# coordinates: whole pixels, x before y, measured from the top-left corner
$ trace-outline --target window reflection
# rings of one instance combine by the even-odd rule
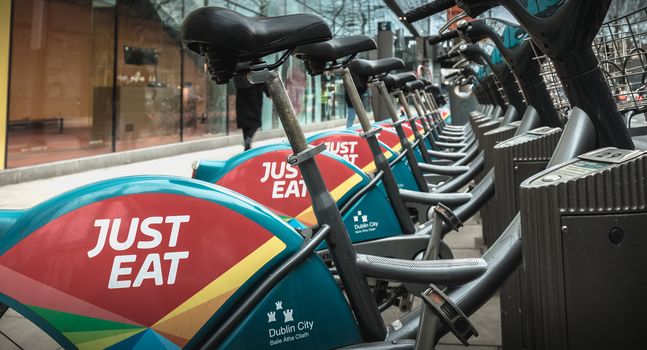
[[[119,2],[118,9],[119,14],[117,39],[117,93],[116,98],[117,112],[117,151],[152,146],[180,141],[180,116],[182,87],[181,82],[181,55],[178,22],[169,20],[169,15],[181,16],[181,3],[177,3],[170,15],[151,1],[128,0]]]
[[[183,64],[184,68],[184,80],[182,92],[183,114],[183,139],[188,140],[226,134],[227,106],[227,89],[225,85],[218,85],[211,81],[206,70],[204,59],[200,56],[189,51],[185,51]]]
[[[11,62],[7,151],[7,167],[14,167],[93,155],[110,151],[111,107],[113,60],[113,48],[110,41],[114,34],[114,6],[94,6],[92,1],[64,1],[26,0],[13,2]]]
[[[13,2],[8,131],[8,168],[210,137],[241,132],[236,127],[236,89],[233,83],[218,86],[208,77],[203,57],[181,49],[179,28],[184,15],[204,5],[224,6],[249,16],[274,16],[304,12],[318,15],[328,22],[335,36],[362,34],[376,37],[378,21],[391,21],[394,30],[408,32],[381,0],[354,1],[340,0],[329,2],[305,0],[55,0],[22,0]],[[302,61],[290,57],[280,71],[301,123],[308,124],[346,118],[343,83],[340,78],[327,74],[315,77],[308,75]],[[269,99],[264,97],[261,130],[269,130],[281,126]],[[396,56],[404,57],[410,66],[415,57],[415,47],[407,44],[396,46]],[[370,94],[362,96],[370,113]]]

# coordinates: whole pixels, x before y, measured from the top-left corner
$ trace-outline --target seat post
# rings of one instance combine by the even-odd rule
[[[425,100],[423,99],[422,94],[420,89],[418,89],[414,91],[414,93],[415,97],[419,104],[425,109],[426,115],[429,115],[433,113],[433,109],[429,106]]]
[[[365,138],[371,151],[377,169],[383,173],[383,181],[389,201],[395,212],[399,225],[405,234],[413,234],[416,230],[412,219],[400,195],[398,184],[390,166],[380,146],[377,137],[377,133],[381,132],[381,128],[372,128],[362,101],[355,85],[351,74],[348,68],[335,69],[334,74],[342,76],[344,87],[355,109],[363,131],[361,136]]]
[[[379,80],[371,83],[376,87],[386,103],[388,108],[387,108],[391,118],[394,127],[399,137],[403,152],[406,152],[407,160],[412,171],[417,184],[421,191],[428,192],[429,188],[427,183],[418,165],[418,162],[415,156],[413,148],[406,135],[401,124],[395,107],[386,87],[384,82]]]
[[[438,108],[429,96],[429,94],[428,92],[423,90],[421,94],[421,95],[425,101],[432,112],[433,113],[434,113],[438,112]]]
[[[431,117],[435,124],[436,131],[443,131],[445,127],[445,123],[442,120],[439,109],[434,99],[429,95],[431,94],[424,90],[421,93],[422,99],[426,102],[431,112]]]
[[[331,227],[331,231],[326,240],[360,329],[364,341],[383,341],[386,336],[386,330],[375,300],[370,290],[365,276],[358,268],[356,264],[356,255],[339,211],[334,200],[326,187],[314,158],[317,152],[312,152],[313,148],[307,143],[284,85],[277,71],[265,69],[258,71],[251,71],[247,76],[248,81],[253,84],[265,83],[290,144],[294,152],[295,158],[299,158],[298,165],[311,198],[315,215],[320,225],[326,224]]]
[[[437,127],[436,123],[432,120],[433,118],[434,108],[431,107],[423,97],[424,89],[421,93],[421,90],[415,90],[414,93],[415,98],[421,106],[425,111],[425,117],[430,128],[431,129],[437,129]]]
[[[419,110],[424,112],[424,120],[423,127],[426,123],[426,130],[428,134],[427,136],[431,144],[434,146],[439,137],[439,132],[438,125],[435,121],[433,117],[433,108],[425,108],[427,106],[423,100],[420,90],[416,89],[411,94],[414,102]]]
[[[442,119],[439,106],[438,106],[432,93],[425,91],[423,95],[434,112],[433,113],[434,118],[439,124],[439,129],[443,129],[447,126],[444,120]]]
[[[429,125],[428,124],[427,114],[426,111],[422,105],[418,100],[416,95],[414,92],[410,92],[409,94],[412,98],[413,103],[416,110],[419,116],[419,118],[424,129],[426,134],[425,136],[432,142],[432,138],[433,136]]]
[[[418,146],[426,163],[432,164],[432,160],[427,151],[428,151],[423,139],[419,132],[416,124],[415,119],[412,113],[408,102],[402,90],[399,90],[397,93],[399,103],[404,109],[407,116],[414,135],[418,142]]]

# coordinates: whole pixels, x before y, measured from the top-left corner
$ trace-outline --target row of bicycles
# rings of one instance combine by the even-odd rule
[[[145,176],[117,178],[77,188],[26,210],[0,210],[0,301],[16,310],[66,348],[380,349],[433,349],[441,337],[451,332],[465,345],[478,334],[469,317],[500,290],[504,349],[597,349],[638,347],[646,324],[639,319],[646,309],[647,267],[642,260],[647,244],[642,228],[647,221],[647,138],[632,124],[643,111],[638,101],[629,109],[609,86],[609,65],[600,64],[600,44],[608,54],[615,44],[628,41],[621,29],[601,45],[599,33],[611,1],[563,0],[437,0],[406,13],[403,19],[411,23],[457,5],[473,19],[496,6],[504,6],[519,23],[477,18],[428,39],[433,44],[458,41],[444,58],[458,58],[449,89],[468,89],[479,106],[452,120],[469,119],[467,125],[453,125],[438,112],[443,98],[434,84],[405,71],[401,59],[360,60],[356,55],[377,48],[373,38],[363,36],[335,38],[321,17],[303,14],[253,19],[221,7],[203,7],[189,14],[181,24],[184,47],[205,57],[211,78],[218,83],[265,84],[289,142],[259,147],[224,161],[201,160],[194,165],[192,178]],[[328,72],[341,77],[360,121],[357,130],[336,130],[305,137],[277,69],[291,56],[303,61],[310,75]],[[481,258],[456,259],[442,239],[478,213],[482,216],[484,240],[488,248]],[[353,79],[364,79],[387,105],[386,120],[370,121]],[[631,55],[642,59],[644,37],[638,29],[629,36],[635,45]],[[381,313],[395,305],[402,314],[387,325]],[[480,44],[487,39],[502,58],[496,63]],[[641,24],[627,18],[628,28],[641,28]],[[557,97],[567,97],[568,113]],[[632,76],[645,76],[632,64]],[[625,82],[634,81],[624,67]]]

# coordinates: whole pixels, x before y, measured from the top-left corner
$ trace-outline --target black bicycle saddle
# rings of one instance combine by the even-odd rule
[[[207,57],[209,66],[218,83],[223,83],[229,80],[233,75],[239,62],[252,62],[257,61],[262,57],[281,51],[293,49],[301,45],[329,40],[332,36],[329,27],[321,18],[313,15],[301,14],[260,18],[247,17],[231,10],[219,7],[203,7],[190,13],[184,20],[182,24],[182,40],[185,47],[194,52]]]
[[[413,81],[417,79],[414,73],[406,72],[408,73],[389,74],[385,77],[384,82],[388,90],[391,91],[398,89],[408,82]]]
[[[401,59],[393,57],[389,57],[391,58],[386,58],[375,60],[357,59],[353,60],[349,66],[350,71],[354,74],[361,76],[370,77],[389,72],[393,70],[404,68],[404,63]]]
[[[311,75],[316,75],[320,74],[324,71],[337,67],[337,64],[329,65],[328,62],[335,62],[339,59],[362,52],[372,50],[377,48],[375,41],[370,37],[362,35],[338,38],[327,41],[304,45],[295,49],[294,56],[304,61],[306,68]],[[348,64],[347,60],[341,64]]]
[[[375,41],[370,37],[363,35],[356,35],[347,37],[337,38],[323,42],[316,43],[299,46],[295,51],[294,55],[298,58],[302,58],[306,57],[310,58],[314,58],[331,61],[361,52],[372,50],[377,48]]]
[[[424,84],[423,81],[419,80],[413,80],[415,81],[410,81],[406,83],[402,86],[402,90],[406,93],[411,93],[419,89],[424,88]]]

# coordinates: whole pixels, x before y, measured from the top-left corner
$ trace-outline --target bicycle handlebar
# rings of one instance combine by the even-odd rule
[[[448,9],[456,5],[456,0],[436,0],[416,8],[407,12],[404,16],[407,22],[412,23]]]
[[[460,33],[460,32],[456,30],[452,30],[435,36],[431,36],[428,40],[429,44],[433,45],[453,39],[458,37]]]
[[[455,57],[459,56],[461,54],[460,50],[456,50],[454,51],[443,55],[439,55],[436,59],[438,61],[442,61]]]

